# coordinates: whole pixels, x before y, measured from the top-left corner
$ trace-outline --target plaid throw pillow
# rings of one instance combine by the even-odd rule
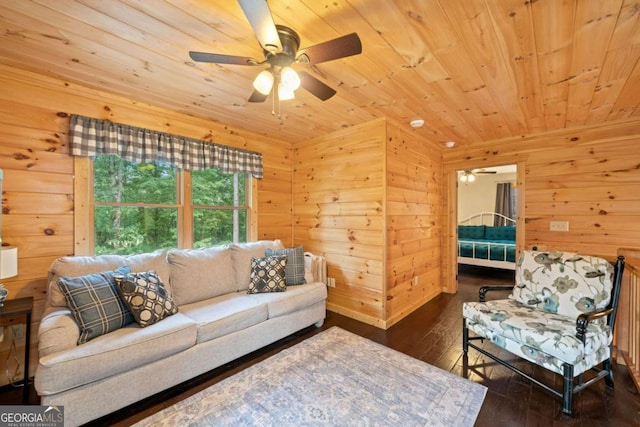
[[[304,253],[303,246],[297,246],[299,247],[292,248],[278,249],[276,250],[268,248],[265,251],[265,256],[286,256],[286,263],[285,280],[287,286],[304,284],[306,283],[305,276]]]
[[[114,276],[128,274],[130,270],[129,266],[124,266],[114,271],[109,271],[78,277],[60,277],[56,282],[60,290],[64,295],[68,306],[80,329],[80,334],[77,343],[81,344],[99,336],[118,329],[134,321],[133,317],[125,306],[116,289]]]
[[[270,256],[272,257],[258,258],[252,257],[251,262],[251,271],[249,288],[247,292],[250,294],[274,292],[281,292],[286,291],[285,274],[286,256]]]
[[[138,324],[142,327],[148,326],[178,312],[178,308],[165,286],[155,271],[150,271],[146,272],[133,273],[123,276],[116,276],[115,281],[119,292],[126,305]]]

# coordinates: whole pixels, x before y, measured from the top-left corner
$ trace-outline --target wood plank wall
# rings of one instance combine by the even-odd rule
[[[385,326],[389,327],[422,305],[442,292],[441,280],[441,211],[442,167],[441,150],[432,148],[420,138],[418,132],[412,132],[389,122],[387,130],[386,165],[387,170],[386,205],[387,254],[386,259],[387,304],[385,322]]]
[[[440,194],[442,173],[440,151],[428,149],[418,136],[382,119],[372,121],[295,145],[294,198],[294,241],[307,249],[325,256],[328,263],[328,276],[335,279],[335,287],[329,288],[328,309],[386,329],[441,292],[440,275]]]
[[[74,254],[73,214],[73,160],[69,153],[67,141],[68,114],[74,113],[182,135],[262,152],[264,156],[264,178],[258,182],[258,239],[280,238],[286,245],[292,244],[292,151],[290,143],[229,127],[219,123],[198,119],[74,85],[5,66],[0,64],[0,168],[4,170],[2,233],[4,242],[19,247],[19,276],[3,281],[9,291],[9,299],[33,295],[35,302],[32,330],[30,375],[34,375],[37,358],[37,331],[44,304],[47,272],[52,261],[59,256]],[[3,373],[10,342],[6,340],[0,344],[0,359]],[[18,354],[21,354],[25,342],[18,340]],[[2,374],[0,384],[7,384],[7,379]]]
[[[384,170],[386,122],[381,118],[373,121],[340,130],[325,136],[294,144],[294,240],[296,245],[303,245],[306,250],[325,256],[328,266],[328,277],[335,278],[335,287],[329,288],[328,309],[380,327],[384,327],[385,311],[385,282],[384,263],[385,245],[384,232],[385,206],[384,195],[385,177]]]
[[[634,118],[618,122],[584,127],[552,133],[499,140],[472,149],[448,150],[443,153],[443,165],[445,173],[468,168],[515,163],[525,170],[523,182],[518,182],[520,196],[524,201],[524,209],[518,214],[524,218],[523,248],[536,246],[541,249],[581,252],[615,259],[618,247],[640,247],[640,119]],[[569,221],[569,232],[549,232],[549,221]],[[456,240],[447,238],[442,249],[447,253]],[[445,210],[444,224],[456,220]],[[447,292],[455,292],[455,285],[450,282],[444,286]]]

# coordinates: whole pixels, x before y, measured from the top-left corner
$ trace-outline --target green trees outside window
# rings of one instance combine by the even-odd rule
[[[94,158],[94,223],[95,237],[94,248],[95,254],[131,254],[178,247],[181,240],[186,247],[202,247],[225,243],[246,241],[248,216],[247,177],[242,174],[224,174],[214,169],[180,173],[174,166],[161,162],[136,164],[112,155],[101,155]],[[191,182],[191,192],[185,182]]]

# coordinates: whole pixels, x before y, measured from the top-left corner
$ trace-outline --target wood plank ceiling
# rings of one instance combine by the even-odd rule
[[[356,31],[363,43],[363,54],[313,66],[297,64],[339,92],[325,103],[300,88],[295,100],[281,102],[281,120],[272,114],[273,102],[247,103],[253,80],[262,67],[193,63],[188,55],[189,50],[247,56],[262,60],[262,51],[238,2],[229,0],[0,0],[0,61],[4,64],[121,95],[135,100],[295,142],[383,116],[407,126],[410,119],[423,118],[426,126],[416,131],[435,144],[455,141],[459,147],[508,137],[640,117],[640,1],[627,0],[270,0],[274,21],[297,30],[303,48]]]

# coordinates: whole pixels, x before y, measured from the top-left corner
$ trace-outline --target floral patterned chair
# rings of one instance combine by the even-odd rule
[[[613,387],[611,360],[613,333],[624,263],[623,257],[618,257],[615,267],[602,258],[563,252],[545,252],[523,251],[517,263],[515,286],[487,286],[480,289],[480,302],[467,302],[463,304],[463,346],[465,367],[468,366],[467,348],[471,347],[563,399],[563,413],[571,415],[573,394],[603,378],[608,386]],[[534,378],[472,342],[487,339],[500,348],[563,376],[563,388],[561,392]],[[512,290],[508,299],[485,301],[486,292],[494,290]],[[582,374],[588,370],[596,373],[583,383]]]

